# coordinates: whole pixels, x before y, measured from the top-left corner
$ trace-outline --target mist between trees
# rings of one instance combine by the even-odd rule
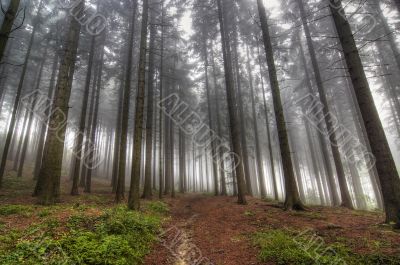
[[[40,204],[50,205],[60,201],[60,180],[68,180],[71,195],[91,192],[92,179],[107,180],[118,204],[127,196],[129,209],[139,210],[141,200],[155,197],[174,196],[178,193],[206,193],[237,196],[239,204],[246,204],[246,195],[281,201],[285,210],[304,210],[308,205],[341,206],[353,209],[386,211],[386,223],[400,224],[400,182],[397,166],[399,159],[400,115],[399,86],[400,57],[398,37],[399,2],[390,0],[381,1],[293,0],[273,1],[251,0],[230,1],[226,0],[128,0],[124,1],[82,0],[27,1],[3,0],[2,4],[0,38],[0,119],[0,145],[2,152],[0,168],[0,187],[5,176],[15,170],[17,177],[34,178],[37,185],[31,189]]]

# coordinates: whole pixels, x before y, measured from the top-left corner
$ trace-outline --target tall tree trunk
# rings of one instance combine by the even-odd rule
[[[3,62],[3,57],[6,49],[7,43],[9,39],[10,33],[12,33],[12,28],[15,20],[18,14],[18,9],[20,5],[20,0],[11,0],[9,4],[8,8],[5,14],[4,15],[4,19],[0,29],[0,62]]]
[[[217,83],[217,76],[214,57],[213,46],[211,46],[211,51],[212,49],[211,55],[212,67],[213,75],[214,97],[214,104],[216,107],[216,116],[217,130],[219,137],[222,137],[222,132],[220,114],[221,116],[220,108],[219,99],[219,87]],[[219,168],[219,174],[221,181],[221,193],[222,197],[227,195],[226,180],[225,172],[224,168],[222,164],[224,163],[223,159],[224,153],[223,155],[223,151],[220,147],[218,154]],[[214,160],[217,157],[213,157]]]
[[[37,103],[38,98],[40,95],[39,91],[40,89],[40,84],[42,80],[43,70],[44,70],[44,66],[47,56],[47,48],[49,44],[49,43],[50,38],[47,42],[43,56],[41,60],[40,67],[37,79],[37,82],[34,90],[36,94],[30,107],[29,112],[28,124],[27,126],[26,135],[23,142],[21,153],[21,159],[19,163],[17,174],[18,177],[22,177],[23,170],[25,162],[27,149],[28,149],[28,145],[30,141],[32,132],[31,133],[32,124],[34,120],[34,115]]]
[[[185,193],[186,191],[185,187],[186,171],[186,164],[185,166],[186,160],[186,152],[185,148],[186,142],[185,136],[182,130],[179,130],[179,174],[180,178],[179,183],[179,189],[180,193]]]
[[[264,174],[263,169],[262,154],[259,137],[257,117],[255,97],[254,91],[253,78],[250,63],[250,57],[249,48],[247,45],[246,49],[247,57],[247,68],[249,80],[252,109],[252,114],[254,129],[255,144],[256,154],[256,164],[260,189],[261,198],[266,198],[266,188]]]
[[[152,197],[152,164],[153,158],[152,154],[153,142],[153,109],[154,85],[155,77],[154,79],[155,69],[155,40],[157,32],[156,25],[155,26],[156,21],[155,12],[154,10],[150,10],[150,30],[149,53],[149,60],[147,88],[148,92],[147,97],[147,109],[146,132],[145,130],[146,138],[146,149],[145,176],[144,189],[142,197],[147,199]]]
[[[310,32],[306,18],[306,13],[304,9],[303,0],[297,0],[300,11],[300,15],[302,19],[302,22],[306,37],[307,44],[314,72],[314,77],[315,77],[318,90],[319,98],[323,106],[323,113],[325,125],[327,130],[329,134],[329,139],[333,156],[336,169],[341,197],[342,201],[341,205],[348,208],[353,209],[352,201],[350,195],[342,162],[336,136],[334,124],[332,122],[332,117],[330,112],[325,90],[317,59],[317,57],[312,40]]]
[[[205,87],[207,98],[207,107],[208,119],[208,123],[210,130],[210,136],[212,139],[214,131],[212,119],[211,100],[208,69],[208,55],[207,34],[207,30],[204,25],[202,31],[202,39],[203,43],[202,44],[204,60],[205,85]],[[217,196],[219,195],[218,171],[218,163],[215,141],[211,141],[211,149],[213,160],[212,167],[213,171],[214,183],[214,195]]]
[[[102,47],[98,65],[98,71],[95,77],[94,83],[95,87],[94,93],[95,93],[94,109],[93,114],[92,123],[90,126],[90,137],[86,140],[89,141],[89,147],[88,151],[85,155],[86,161],[84,166],[87,170],[87,174],[85,180],[85,187],[84,192],[91,193],[91,182],[93,169],[97,166],[92,163],[100,161],[95,160],[95,152],[100,148],[97,148],[98,144],[96,144],[96,138],[98,123],[98,118],[100,97],[102,85],[102,74],[104,63],[104,51],[105,33],[103,33]],[[100,139],[100,137],[97,138]]]
[[[61,61],[56,89],[54,109],[58,111],[52,111],[49,123],[58,127],[54,131],[54,127],[48,129],[48,136],[46,140],[42,166],[40,172],[42,181],[37,182],[38,187],[39,203],[44,204],[53,204],[59,200],[59,188],[61,175],[63,152],[66,128],[66,120],[68,116],[69,108],[69,102],[71,90],[71,81],[73,78],[73,69],[75,64],[80,34],[81,24],[74,18],[70,15],[69,30],[66,37],[65,48],[65,52]],[[84,0],[77,5],[79,14],[84,8]]]
[[[124,82],[125,74],[124,67],[121,72],[120,86],[119,90],[118,103],[118,110],[116,124],[114,143],[113,157],[112,176],[112,192],[115,193],[117,189],[118,182],[119,160],[120,149],[121,133],[122,112],[122,108],[124,97],[123,99],[124,93]]]
[[[263,5],[262,0],[257,0],[258,7],[265,49],[267,60],[273,100],[275,113],[276,122],[278,129],[279,141],[281,153],[281,157],[283,166],[285,189],[286,190],[285,209],[294,209],[299,210],[304,209],[304,206],[300,199],[299,192],[297,186],[292,162],[288,136],[280,92],[273,53],[265,8]]]
[[[6,163],[12,137],[15,131],[16,117],[18,107],[20,103],[21,96],[25,78],[32,49],[35,39],[40,20],[39,18],[41,10],[43,6],[42,0],[39,5],[37,14],[34,23],[23,65],[19,84],[17,88],[16,95],[14,101],[12,105],[12,111],[8,130],[4,146],[3,151],[2,157],[0,165],[0,189],[2,186],[2,180],[4,176]],[[16,1],[12,0],[9,8],[6,14],[2,27],[0,31],[0,62],[3,56],[5,47],[9,37],[9,33],[11,29],[20,1]],[[12,25],[8,25],[9,22]],[[2,31],[5,29],[7,31]],[[18,162],[18,155],[17,160]]]
[[[386,222],[396,222],[400,228],[400,192],[400,179],[383,128],[378,112],[374,104],[374,100],[365,74],[359,53],[349,24],[340,0],[330,0],[330,8],[343,51],[348,69],[353,85],[362,116],[368,136],[373,154],[376,161],[376,167],[379,175],[386,212]]]
[[[317,131],[319,145],[321,149],[322,158],[326,173],[328,190],[331,196],[332,202],[334,206],[338,206],[340,203],[340,199],[336,188],[335,180],[328,149],[328,145],[326,144],[326,140],[321,132],[325,130],[321,123],[317,124],[318,129],[318,133]],[[305,73],[305,81],[308,94],[315,95],[311,82],[311,77],[308,70],[307,65],[308,65],[306,60],[305,55],[302,44],[299,42],[300,54]],[[319,113],[314,112],[313,115],[318,116],[317,119],[322,119]],[[306,109],[303,109],[304,114]]]
[[[321,178],[322,173],[319,169],[318,165],[317,160],[315,145],[313,138],[311,126],[304,116],[303,121],[304,125],[305,125],[308,143],[309,149],[310,149],[311,161],[315,176],[320,197],[321,203],[322,205],[326,205],[326,200],[324,194],[322,176]],[[303,110],[303,115],[305,115],[305,110]]]
[[[119,154],[119,158],[118,183],[116,191],[116,202],[119,203],[124,197],[125,171],[126,173],[127,147],[128,126],[129,116],[129,107],[131,91],[131,75],[132,69],[134,37],[136,16],[137,6],[138,5],[137,0],[133,0],[133,10],[131,20],[129,27],[129,36],[128,47],[127,60],[125,81],[122,112],[121,137],[120,141]]]
[[[275,200],[279,200],[278,191],[278,187],[275,170],[275,165],[272,146],[271,137],[269,118],[269,114],[266,97],[266,93],[264,84],[262,67],[261,56],[259,45],[259,43],[257,40],[257,51],[259,68],[261,84],[262,91],[263,97],[264,112],[266,121],[266,126],[268,145],[269,159],[271,170],[271,174],[272,184],[274,192],[274,198]]]
[[[143,125],[145,93],[146,62],[147,44],[148,22],[149,0],[143,0],[142,23],[141,34],[138,77],[138,88],[136,98],[136,104],[134,134],[134,139],[133,162],[131,176],[131,180],[128,204],[128,208],[132,210],[138,210],[140,206],[140,183],[141,171],[142,151],[142,143]]]
[[[15,171],[17,171],[20,159],[22,147],[24,140],[25,138],[26,140],[27,133],[27,129],[29,118],[30,114],[29,116],[30,110],[28,109],[26,109],[23,116],[23,121],[21,130],[21,134],[19,138],[18,138],[15,136],[14,135],[15,140],[13,141],[18,143],[16,152],[15,157],[13,162],[13,166],[12,170]],[[23,108],[23,106],[20,106],[20,108]],[[16,131],[15,128],[14,131]]]
[[[85,131],[85,138],[84,136],[85,141],[84,152],[85,156],[87,155],[90,150],[90,146],[89,145],[90,141],[87,139],[90,139],[91,127],[92,122],[93,124],[93,116],[95,107],[96,89],[96,79],[99,68],[99,66],[95,64],[94,73],[94,80],[92,83],[92,85],[90,99],[89,111],[87,119],[88,125]],[[86,184],[87,170],[88,172],[87,167],[82,167],[81,170],[79,186],[80,187],[84,188]]]
[[[163,148],[163,113],[161,107],[159,110],[159,199],[162,199],[163,194],[164,180],[164,166],[163,168],[164,163]],[[164,58],[164,23],[164,0],[161,0],[161,39],[160,50],[159,83],[159,97],[161,102],[163,98],[163,86],[164,64],[163,66]]]
[[[222,0],[217,0],[219,21],[223,54],[225,74],[226,89],[227,93],[227,98],[229,118],[229,126],[231,134],[234,156],[235,173],[236,173],[238,193],[238,204],[246,204],[246,197],[245,199],[246,189],[244,175],[244,173],[241,169],[243,161],[241,156],[242,152],[241,148],[241,144],[239,124],[240,123],[238,114],[236,109],[237,103],[234,88],[231,53],[230,46],[230,40],[229,35],[225,33],[225,22],[223,17]]]
[[[33,177],[34,177],[34,180],[38,180],[40,175],[39,174],[42,163],[43,154],[43,150],[46,137],[46,133],[48,124],[47,118],[50,114],[53,103],[57,70],[59,59],[58,51],[56,49],[54,56],[52,68],[52,74],[51,72],[50,82],[47,95],[48,104],[45,108],[44,112],[44,116],[47,120],[42,120],[42,124],[39,133],[39,138],[37,148],[36,158]],[[34,192],[33,196],[37,196],[36,192]]]
[[[79,128],[76,145],[74,149],[74,155],[72,159],[74,160],[73,175],[73,182],[71,191],[71,195],[78,195],[79,193],[78,185],[81,165],[81,161],[85,155],[83,146],[82,146],[84,138],[85,128],[88,127],[86,123],[86,119],[87,107],[89,98],[90,86],[92,71],[95,49],[95,36],[92,36],[91,40],[87,71],[85,84],[84,91],[82,99],[82,107],[80,117]]]
[[[247,139],[246,120],[244,115],[246,110],[244,109],[245,105],[243,98],[243,90],[241,80],[241,76],[239,63],[238,44],[238,36],[237,31],[239,30],[235,27],[233,31],[233,46],[234,64],[236,75],[236,82],[238,99],[240,122],[240,131],[242,152],[244,175],[245,173],[246,186],[246,190],[248,195],[253,195],[250,171],[249,155],[247,143]],[[226,12],[224,12],[224,20],[227,21]]]

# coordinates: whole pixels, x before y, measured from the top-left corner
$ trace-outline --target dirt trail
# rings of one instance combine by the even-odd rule
[[[240,223],[246,223],[246,217],[243,213],[246,207],[235,204],[235,198],[223,197],[217,198],[201,195],[186,195],[174,200],[169,200],[166,202],[170,205],[172,220],[165,227],[167,236],[153,251],[147,258],[145,264],[152,265],[166,264],[170,265],[217,264],[235,264],[239,265],[248,264],[259,264],[256,257],[257,251],[251,245],[249,240],[242,235],[250,231],[247,229],[242,229]],[[236,208],[237,214],[232,214],[231,210],[235,211]]]
[[[384,220],[382,214],[363,212],[356,212],[341,208],[313,207],[311,212],[285,212],[275,204],[253,198],[248,198],[248,205],[238,205],[234,197],[217,197],[201,195],[181,195],[174,199],[166,199],[165,202],[169,204],[171,211],[171,221],[163,227],[167,231],[163,240],[157,245],[146,259],[144,265],[247,265],[274,264],[274,262],[262,263],[257,259],[259,251],[252,241],[252,235],[257,232],[278,229],[288,229],[300,231],[307,229],[314,229],[328,243],[336,242],[338,237],[353,239],[360,238],[375,240],[385,238],[387,245],[379,247],[381,252],[388,253],[396,253],[400,248],[400,236],[379,224]],[[358,253],[374,253],[373,244],[360,243],[353,246]],[[195,262],[202,258],[202,262]]]

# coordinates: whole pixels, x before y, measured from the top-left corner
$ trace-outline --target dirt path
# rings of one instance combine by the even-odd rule
[[[309,212],[285,212],[274,204],[254,198],[248,198],[248,205],[236,205],[236,198],[230,197],[217,197],[201,195],[186,195],[173,199],[167,199],[171,212],[171,221],[164,227],[165,231],[162,241],[157,245],[146,259],[146,265],[245,265],[276,264],[272,262],[262,263],[257,259],[259,251],[252,241],[252,236],[256,232],[278,229],[287,229],[301,231],[311,229],[315,231],[328,243],[336,242],[338,238],[347,239],[357,253],[373,253],[377,251],[373,244],[376,240],[383,239],[386,243],[379,246],[379,251],[383,253],[392,254],[398,253],[400,248],[400,234],[392,232],[390,228],[382,226],[383,214],[351,211],[343,208],[315,207]]]
[[[174,200],[169,200],[168,203],[170,205],[172,218],[171,222],[165,227],[166,231],[160,244],[156,246],[152,253],[147,258],[145,264],[152,265],[166,264],[170,265],[215,264],[230,264],[234,265],[253,264],[262,264],[257,261],[257,252],[251,245],[251,243],[245,235],[251,233],[252,227],[247,225],[245,229],[241,224],[247,224],[246,216],[242,213],[246,210],[246,206],[237,205],[234,198],[226,197],[217,198],[199,195],[187,195]]]

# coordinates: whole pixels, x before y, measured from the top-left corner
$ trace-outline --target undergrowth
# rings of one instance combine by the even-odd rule
[[[37,224],[30,225],[27,229],[6,231],[5,226],[0,226],[0,264],[8,265],[25,264],[33,265],[40,264],[103,264],[130,265],[141,264],[144,257],[150,251],[151,245],[157,238],[163,217],[168,211],[168,207],[162,203],[153,202],[148,205],[145,212],[130,211],[125,207],[120,206],[100,211],[99,215],[88,215],[83,211],[76,210],[67,219],[62,221],[52,216],[50,211],[46,209],[37,214],[45,220]],[[2,207],[0,212],[20,214],[20,207]]]
[[[322,238],[317,236],[313,233],[301,233],[280,229],[275,230],[269,230],[264,232],[256,233],[253,238],[255,244],[259,246],[260,250],[259,259],[264,262],[268,262],[272,261],[280,265],[300,265],[323,264],[337,264],[358,265],[362,264],[369,265],[396,265],[400,264],[400,256],[388,256],[377,252],[373,254],[357,254],[352,251],[345,245],[341,243],[327,244]]]

